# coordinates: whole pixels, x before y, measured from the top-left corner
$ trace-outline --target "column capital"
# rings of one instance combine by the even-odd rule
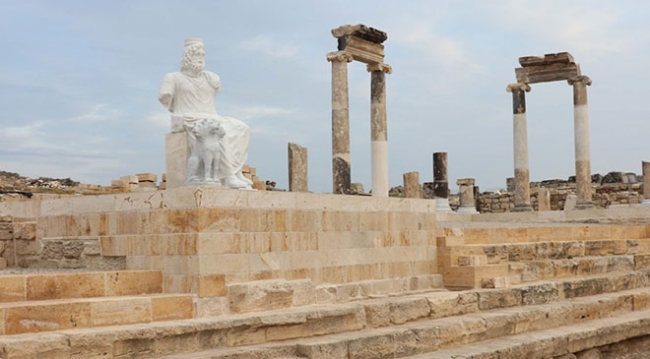
[[[336,61],[337,62],[341,62],[345,61],[345,62],[349,63],[353,61],[353,56],[343,51],[338,51],[336,52],[332,52],[328,53],[326,57],[328,62],[332,62]]]
[[[531,91],[531,87],[526,83],[515,83],[507,85],[506,90],[508,93],[512,92],[516,90],[522,91],[529,92]]]
[[[574,76],[576,77],[569,78],[567,81],[569,85],[574,85],[574,83],[579,82],[581,82],[586,85],[589,86],[592,84],[592,80],[587,76]]]
[[[459,186],[473,186],[475,183],[475,179],[473,178],[464,178],[460,179],[457,179],[456,184]]]
[[[371,64],[367,64],[367,71],[370,72],[376,72],[378,71],[390,74],[392,73],[392,68],[390,65],[383,63],[375,63]]]

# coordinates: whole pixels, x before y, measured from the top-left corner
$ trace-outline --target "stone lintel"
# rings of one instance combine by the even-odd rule
[[[571,63],[575,63],[573,56],[567,52],[561,52],[559,53],[546,54],[542,57],[536,56],[525,56],[519,58],[519,62],[522,67],[543,66],[560,63],[568,64]]]
[[[580,66],[574,63],[558,63],[554,64],[541,66],[535,66],[516,68],[515,71],[517,82],[530,84],[533,83],[550,82],[554,81],[567,80],[573,77],[579,76],[581,75]]]
[[[339,39],[339,45],[338,49],[352,56],[357,61],[368,64],[378,63],[382,63],[384,58],[384,46],[380,44],[371,42],[355,36],[348,36],[348,37]]]
[[[458,186],[473,186],[475,183],[475,179],[473,178],[464,178],[462,179],[457,179],[457,181],[456,182]]]
[[[362,24],[356,25],[344,25],[334,29],[333,28],[331,32],[334,37],[340,39],[349,36],[353,36],[378,44],[380,44],[387,40],[387,33],[382,31]]]

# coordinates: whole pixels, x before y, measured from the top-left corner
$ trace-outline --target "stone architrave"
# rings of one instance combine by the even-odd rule
[[[345,52],[340,51],[327,54],[327,60],[332,63],[332,160],[333,182],[333,193],[338,194],[349,194],[351,181],[350,150],[349,115],[349,107],[347,65],[349,62],[353,61],[353,57]]]
[[[367,69],[371,74],[371,153],[372,175],[372,195],[376,197],[388,197],[388,155],[387,132],[386,99],[386,92],[385,73],[391,74],[392,70],[389,65],[381,63],[382,64],[368,64]]]
[[[538,206],[538,210],[539,212],[544,211],[551,211],[550,192],[547,188],[541,187],[539,187],[537,192]]]
[[[182,184],[220,184],[229,188],[250,189],[253,182],[243,176],[242,169],[246,161],[250,137],[250,130],[248,125],[234,118],[217,114],[213,98],[220,90],[220,78],[214,73],[204,70],[205,48],[201,39],[193,38],[185,40],[181,71],[164,75],[158,99],[171,113],[171,134],[166,137],[168,188],[176,187]],[[216,137],[203,135],[194,130],[195,125],[207,122],[213,123],[222,130],[222,134]],[[207,176],[205,165],[211,162],[214,167],[213,174]],[[204,126],[212,128],[216,126]]]
[[[403,176],[404,193],[406,198],[422,198],[422,190],[419,179],[419,172],[410,172],[408,173],[404,173]]]
[[[643,201],[641,205],[644,206],[650,206],[650,162],[642,161],[643,186]]]
[[[465,178],[463,179],[458,179],[456,183],[459,187],[459,195],[460,205],[458,209],[457,213],[473,214],[477,213],[475,206],[474,193],[474,189],[475,179],[471,178]]]
[[[577,198],[576,209],[593,208],[591,181],[590,152],[589,122],[587,92],[586,86],[591,85],[592,81],[588,76],[578,76],[568,80],[569,85],[573,85],[574,113],[574,130],[575,152],[576,184],[576,192]]]
[[[448,180],[448,157],[446,152],[437,152],[433,154],[434,187],[434,195],[436,203],[436,210],[440,212],[450,212],[452,211],[449,205],[448,197],[449,193]]]
[[[289,191],[294,192],[308,192],[308,153],[307,148],[293,143],[288,143],[289,185]]]
[[[513,101],[513,144],[515,176],[514,207],[513,212],[533,211],[530,202],[530,184],[528,154],[527,127],[526,113],[525,92],[530,92],[530,86],[524,83],[517,83],[508,85],[506,90],[512,93]]]

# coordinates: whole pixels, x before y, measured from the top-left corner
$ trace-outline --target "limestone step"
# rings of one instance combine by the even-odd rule
[[[4,303],[0,304],[0,334],[10,335],[17,334],[53,331],[78,328],[87,328],[127,324],[133,324],[194,318],[194,311],[193,296],[185,294],[156,294],[143,296],[129,296],[94,298],[66,299]]]
[[[506,277],[509,275],[509,268],[508,264],[497,264],[493,265],[471,266],[451,266],[442,268],[443,282],[445,288],[456,289],[481,288],[483,279],[485,278]]]
[[[648,250],[644,247],[640,248],[640,241],[636,239],[629,239],[609,240],[603,239],[599,240],[584,240],[553,242],[519,243],[495,244],[476,244],[452,246],[447,248],[451,265],[462,265],[461,262],[469,260],[465,257],[480,256],[486,256],[487,264],[497,264],[509,262],[575,258],[587,256],[632,255]]]
[[[615,321],[622,323],[619,330],[630,324],[633,328],[629,337],[643,333],[650,334],[650,311],[647,300],[650,296],[650,289],[639,289],[613,294],[605,294],[568,301],[481,312],[439,319],[416,321],[390,327],[370,328],[350,333],[342,333],[282,342],[261,344],[238,348],[223,347],[182,355],[176,354],[164,357],[170,359],[219,359],[274,358],[284,356],[299,356],[314,359],[333,359],[396,358],[428,353],[417,358],[465,358],[464,347],[476,343],[475,348],[486,348],[484,344],[501,337],[519,335],[523,338],[536,336],[542,330],[553,335],[561,336],[569,331],[566,326],[581,328],[573,335],[576,339],[582,334],[591,337],[591,331],[595,330],[594,320],[601,320],[595,325]],[[535,358],[535,356],[509,356],[509,358]],[[547,351],[538,358],[549,358]],[[448,348],[460,348],[456,351],[443,351]],[[500,355],[486,358],[505,358]],[[572,347],[579,347],[576,340]],[[569,343],[563,342],[565,348]]]
[[[442,350],[432,353],[407,357],[411,359],[447,359],[452,358],[475,359],[487,359],[552,358],[614,343],[618,343],[624,340],[649,335],[650,333],[650,309],[641,311],[636,311],[609,318],[604,318],[563,327],[559,330],[555,328],[536,332],[502,337],[456,348]],[[650,348],[646,347],[645,355],[634,356],[640,358],[650,358]]]
[[[614,315],[621,312],[645,309],[650,303],[650,271],[640,271],[632,273],[603,275],[587,278],[567,279],[511,288],[457,292],[434,292],[403,297],[390,297],[321,306],[308,306],[265,312],[229,315],[219,317],[105,327],[61,330],[49,333],[36,333],[0,336],[0,358],[19,356],[74,355],[78,357],[149,357],[174,354],[177,359],[180,352],[192,353],[219,348],[229,353],[238,352],[240,356],[225,356],[229,358],[250,358],[251,352],[259,344],[281,341],[262,351],[287,356],[323,351],[342,346],[362,352],[363,347],[381,346],[384,341],[402,342],[417,349],[408,349],[407,353],[414,353],[424,349],[429,350],[428,338],[443,347],[452,345],[457,337],[468,342],[564,325]]]
[[[102,272],[95,272],[35,273],[0,275],[0,303],[73,298],[83,298],[162,293],[163,276],[160,271],[110,271]]]
[[[545,225],[520,223],[509,227],[486,227],[464,228],[460,227],[450,228],[438,228],[437,236],[442,239],[438,245],[451,244],[494,244],[517,243],[551,242],[596,240],[607,239],[613,240],[622,239],[637,239],[646,243],[648,237],[645,225],[625,225],[621,224],[609,225],[598,224],[588,225],[567,224],[561,225]]]

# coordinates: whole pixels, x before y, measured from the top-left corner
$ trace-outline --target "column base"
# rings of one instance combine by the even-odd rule
[[[449,213],[453,212],[449,205],[448,198],[435,198],[436,204],[436,211],[438,212],[445,213]]]
[[[595,208],[593,202],[579,202],[575,204],[574,210],[583,210]]]
[[[457,211],[457,213],[462,214],[478,214],[479,212],[473,207],[459,207]]]
[[[641,206],[646,207],[650,207],[650,199],[644,199],[640,205]]]
[[[512,212],[530,212],[534,210],[530,204],[518,204],[520,205],[515,205],[515,206],[512,210]]]

